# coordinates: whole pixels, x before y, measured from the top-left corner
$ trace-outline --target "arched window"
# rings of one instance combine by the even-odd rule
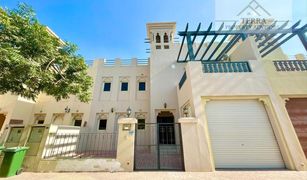
[[[167,33],[165,33],[163,39],[164,39],[164,43],[168,43],[169,41]]]
[[[159,33],[157,33],[156,38],[156,43],[161,43],[161,39]]]

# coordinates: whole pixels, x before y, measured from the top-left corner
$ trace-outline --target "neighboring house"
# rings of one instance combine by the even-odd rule
[[[94,81],[92,89],[92,100],[88,103],[82,103],[74,96],[68,99],[57,102],[51,97],[41,94],[35,102],[11,95],[0,95],[0,117],[1,133],[10,125],[45,125],[49,124],[79,126],[84,133],[116,133],[118,129],[118,118],[127,117],[127,110],[129,106],[132,111],[131,117],[138,118],[136,147],[142,138],[149,146],[176,144],[180,141],[176,127],[171,125],[178,122],[179,118],[186,116],[195,117],[205,125],[205,134],[202,138],[207,148],[202,150],[208,155],[208,164],[214,168],[260,168],[264,169],[283,168],[301,170],[307,165],[305,156],[307,152],[307,59],[290,61],[279,47],[263,59],[259,53],[254,37],[249,37],[243,41],[239,41],[228,54],[226,60],[216,63],[188,59],[182,63],[177,61],[179,51],[184,55],[190,56],[191,49],[185,47],[181,48],[181,44],[174,41],[176,30],[176,22],[169,23],[147,23],[147,38],[151,50],[149,59],[117,59],[113,60],[97,59],[89,67],[88,72]],[[227,44],[214,43],[210,44],[204,42],[203,47],[216,47],[225,48]],[[161,123],[153,133],[150,124]],[[208,58],[214,51],[210,49],[204,59]],[[136,154],[141,153],[145,150],[136,148]],[[195,51],[199,45],[195,43],[191,47]],[[198,54],[203,54],[206,49],[201,49]],[[305,56],[299,55],[300,59]]]

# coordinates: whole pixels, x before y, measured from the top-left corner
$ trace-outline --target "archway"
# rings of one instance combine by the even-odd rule
[[[160,144],[175,144],[175,135],[174,120],[174,116],[171,112],[167,111],[162,111],[158,114],[157,119],[158,131],[159,143]]]

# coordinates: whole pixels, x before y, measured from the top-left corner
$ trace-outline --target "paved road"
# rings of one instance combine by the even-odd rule
[[[106,179],[111,180],[116,180],[120,179],[131,180],[142,179],[140,180],[155,179],[161,180],[178,179],[185,179],[220,180],[257,180],[261,179],[270,180],[307,180],[307,172],[285,171],[220,171],[207,173],[203,173],[175,172],[163,172],[158,172],[124,172],[110,173],[108,172],[94,173],[87,172],[89,173],[33,173],[25,172],[20,175],[8,178],[6,179],[11,180],[17,179],[24,180],[42,180],[40,179],[49,180],[91,180],[98,179],[102,180]]]

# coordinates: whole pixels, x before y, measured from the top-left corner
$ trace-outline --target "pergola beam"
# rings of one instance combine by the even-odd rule
[[[286,42],[296,35],[298,34],[295,33],[290,34],[287,38],[286,38],[274,46],[266,52],[260,56],[264,57],[279,47],[284,43]],[[298,33],[304,32],[307,27],[307,24],[305,25],[301,28],[300,28]]]
[[[207,35],[204,35],[202,40],[198,47],[198,48],[195,54],[195,58],[196,58],[202,46],[206,39]],[[210,25],[207,30],[207,32],[211,32],[210,31],[212,27],[213,23],[210,23]]]
[[[237,35],[233,36],[233,37],[226,46],[221,52],[217,58],[216,59],[216,60],[220,60],[224,55],[225,54],[233,47],[235,43],[236,43],[240,40],[241,36],[240,35]],[[248,25],[246,24],[244,25],[239,29],[242,30],[248,27]]]
[[[193,50],[193,45],[192,40],[190,35],[187,35],[187,41],[188,51],[189,59],[191,60],[195,60],[195,58]],[[186,59],[185,60],[186,62]]]
[[[270,34],[268,37],[258,44],[258,48],[259,48],[265,45],[265,43],[266,43],[275,36],[278,35],[276,33],[274,34]],[[277,30],[283,29],[287,24],[287,22],[285,23],[278,28]],[[294,28],[298,26],[300,23],[300,21],[299,21],[292,26],[293,28],[294,26]]]
[[[194,42],[196,39],[197,35],[198,34],[194,35],[192,42],[192,47]],[[199,24],[196,31],[198,32],[199,31],[201,27],[201,23],[199,23]],[[187,53],[184,60],[186,61],[189,54],[189,52],[187,52]]]
[[[246,34],[244,35],[257,34],[279,34],[292,33],[296,33],[300,30],[298,29],[284,29],[278,30],[272,29],[274,30],[267,30],[269,31],[263,30],[248,30],[244,31],[240,30],[235,30],[230,32],[228,31],[209,31],[211,32],[201,31],[197,32],[198,35],[213,35],[211,36],[220,35],[239,35]],[[186,31],[181,31],[177,34],[181,36],[187,35],[191,35],[191,36],[196,34],[196,31],[191,31],[185,32]]]
[[[267,49],[273,45],[281,39],[286,35],[288,34],[286,33],[280,35],[272,41],[267,43],[267,45],[259,51],[261,53],[265,51]],[[289,29],[289,30],[293,29],[298,26],[300,22],[298,22],[295,24],[290,28]],[[293,33],[294,35],[296,34],[294,33]]]
[[[186,36],[184,34],[183,37],[180,48],[177,59],[177,62],[179,62],[179,60],[183,46],[185,39]],[[188,30],[188,25],[190,24],[187,23],[186,27],[184,32],[186,33]]]
[[[234,36],[227,46],[222,50],[220,54],[220,55],[215,59],[219,61],[225,54],[227,54],[230,49],[232,49],[232,47],[242,38],[238,35],[237,35],[235,36]]]
[[[214,36],[210,42],[208,46],[202,56],[201,55],[200,61],[202,61],[206,54],[207,53],[214,42],[218,35],[214,35]],[[224,23],[222,23],[221,26],[220,26],[218,31],[221,31],[223,29],[224,25]]]
[[[260,39],[261,40],[262,37],[266,35],[262,34],[256,34],[256,35],[257,36],[255,40],[257,43]],[[278,21],[274,21],[269,27],[264,30],[269,30],[275,27],[277,22]],[[261,29],[257,29],[255,30],[259,30]],[[259,27],[261,27],[260,25]]]
[[[229,35],[224,35],[223,39],[222,39],[213,51],[209,57],[208,60],[212,60],[211,59],[220,47],[224,41],[225,41],[228,36]],[[236,21],[231,27],[229,31],[232,31],[236,24]]]
[[[307,51],[307,37],[306,36],[307,28],[303,29],[298,33],[298,36],[302,43],[306,51]]]
[[[197,59],[198,61],[213,60],[211,59],[218,61],[222,59],[224,55],[228,53],[242,38],[243,42],[247,37],[251,36],[255,37],[255,41],[259,43],[257,46],[262,57],[266,56],[286,42],[297,34],[307,52],[307,37],[306,33],[307,29],[307,23],[299,29],[300,20],[294,24],[289,28],[283,29],[288,25],[288,21],[284,23],[279,26],[276,26],[277,21],[275,21],[267,27],[263,26],[255,27],[250,24],[245,24],[239,29],[235,29],[235,22],[229,30],[223,30],[224,23],[220,26],[218,30],[212,30],[212,22],[206,31],[200,31],[201,27],[200,23],[195,31],[188,31],[188,25],[187,23],[185,31],[179,31],[178,35],[183,36],[182,41],[177,59],[177,62],[182,62],[193,61]],[[185,58],[180,60],[182,49],[185,43],[185,39],[187,39],[187,53],[185,54]],[[196,38],[202,36],[202,39],[198,46],[193,46]],[[204,45],[208,36],[212,36],[212,39],[208,41],[208,45]],[[230,41],[225,43],[228,36],[232,36]],[[217,42],[217,38],[221,35],[221,40]],[[219,51],[224,43],[226,45]],[[216,46],[212,45],[216,42]],[[203,53],[200,55],[201,49]]]
[[[282,41],[274,46],[266,52],[265,53],[260,56],[263,57],[264,57],[279,47],[284,43],[289,40],[297,34],[292,34],[286,38]]]

